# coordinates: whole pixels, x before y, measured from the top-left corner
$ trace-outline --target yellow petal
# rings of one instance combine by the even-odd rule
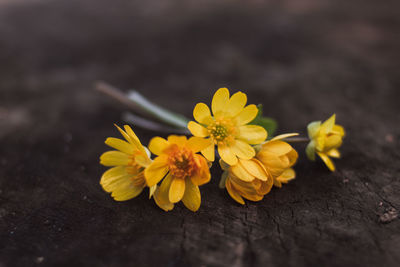
[[[146,182],[144,177],[144,173],[142,172],[138,172],[138,173],[132,176],[131,175],[130,181],[131,181],[133,185],[142,187],[146,187]]]
[[[321,121],[316,121],[309,123],[307,127],[309,138],[313,139],[314,137],[318,135],[319,131],[320,131]]]
[[[128,155],[122,152],[118,151],[109,151],[104,153],[103,153],[100,158],[100,164],[104,165],[105,166],[117,166],[128,165],[128,164],[131,160]]]
[[[213,121],[209,107],[206,104],[202,103],[198,103],[195,107],[193,113],[193,115],[196,121],[202,124],[209,125]]]
[[[134,151],[134,147],[132,145],[127,142],[116,138],[110,137],[106,139],[105,144],[106,144],[111,147],[116,149],[127,154],[132,155]]]
[[[233,165],[237,164],[238,160],[236,156],[232,151],[230,147],[223,145],[219,145],[218,148],[218,152],[222,160],[226,162],[228,164],[232,166]]]
[[[211,162],[213,162],[215,159],[215,150],[214,145],[211,141],[211,145],[210,145],[204,149],[202,150],[201,151],[201,152],[206,159]]]
[[[173,209],[174,208],[174,204],[169,201],[169,189],[173,178],[169,173],[162,182],[161,184],[156,190],[154,194],[154,199],[156,203],[159,207],[165,211],[168,211]]]
[[[212,102],[212,111],[214,115],[215,116],[225,111],[225,108],[229,100],[229,90],[226,88],[219,88],[221,89],[217,90],[213,97]]]
[[[193,137],[189,138],[187,145],[194,153],[196,153],[207,148],[208,147],[213,144],[211,140],[210,139],[206,139],[199,137]]]
[[[298,154],[296,150],[294,148],[293,150],[289,152],[286,156],[288,157],[289,161],[289,166],[293,166],[296,162],[298,158]]]
[[[140,143],[140,140],[139,139],[129,125],[124,125],[124,128],[127,134],[134,140]]]
[[[180,201],[182,198],[185,192],[185,179],[179,178],[173,178],[171,185],[169,189],[169,200],[171,203],[175,203]]]
[[[332,133],[338,134],[343,137],[345,136],[345,131],[343,127],[339,125],[334,125],[332,131]]]
[[[146,153],[146,155],[140,154],[139,154],[135,156],[135,162],[141,166],[144,167],[148,167],[151,163],[152,162],[148,157]]]
[[[335,171],[335,166],[333,162],[327,155],[323,153],[317,152],[317,153],[321,158],[329,169],[329,170],[334,171]]]
[[[252,121],[256,117],[258,113],[258,109],[256,105],[252,104],[247,106],[237,115],[236,120],[237,125],[244,125]]]
[[[202,185],[209,182],[211,178],[211,176],[207,162],[205,158],[201,156],[196,154],[195,156],[200,163],[201,165],[198,171],[195,175],[191,177],[191,181],[196,185]]]
[[[129,133],[128,133],[123,130],[118,126],[115,124],[114,124],[115,126],[128,142],[133,145],[136,149],[142,152],[146,152],[145,151],[139,140],[130,127],[127,125],[124,126],[125,129],[129,130]]]
[[[306,154],[307,156],[310,160],[315,161],[315,143],[313,139],[307,146],[306,149]]]
[[[262,200],[264,196],[263,195],[259,195],[255,193],[256,194],[245,194],[247,193],[243,194],[243,197],[251,201],[258,202],[256,201],[260,201]]]
[[[154,154],[160,156],[163,152],[170,144],[168,141],[163,138],[159,137],[155,137],[151,139],[149,145],[149,150]]]
[[[254,157],[255,155],[255,151],[253,147],[243,141],[239,140],[235,140],[234,144],[230,147],[233,153],[237,155],[239,158],[246,159],[250,159]]]
[[[121,129],[118,125],[114,124],[114,125],[128,142],[131,143],[135,142],[134,141],[125,131]]]
[[[201,137],[205,137],[209,136],[209,133],[207,129],[201,125],[193,121],[190,121],[187,126],[189,130],[194,136]]]
[[[133,198],[137,196],[142,192],[143,188],[144,187],[140,187],[134,186],[131,184],[126,184],[128,185],[124,188],[120,188],[114,191],[113,191],[111,196],[117,201],[125,201]]]
[[[238,137],[242,140],[250,144],[259,144],[263,142],[267,137],[267,132],[263,127],[255,125],[243,125],[245,126],[241,126],[237,129],[239,130]]]
[[[284,155],[288,153],[293,150],[293,147],[287,143],[279,140],[275,140],[277,141],[270,141],[262,145],[262,151],[264,151],[264,150],[272,154],[274,154],[278,156]]]
[[[252,175],[261,180],[264,181],[268,180],[268,176],[269,176],[266,170],[263,165],[259,161],[255,159],[249,160],[244,160],[240,159],[239,161],[239,165],[242,165],[246,170],[248,172]]]
[[[279,176],[285,168],[289,167],[289,163],[290,163],[287,157],[285,156],[277,156],[276,154],[272,154],[265,151],[264,151],[257,153],[257,159],[262,162],[263,166],[274,176]]]
[[[297,136],[300,134],[296,133],[286,133],[288,134],[283,134],[276,136],[269,141],[281,140],[289,137]]]
[[[118,166],[108,170],[103,174],[101,178],[100,183],[105,191],[107,192],[111,192],[116,189],[116,184],[118,188],[118,183],[120,183],[126,181],[130,179],[132,175],[128,174],[126,171],[126,167],[124,166]]]
[[[333,148],[335,148],[339,147],[342,143],[342,137],[338,135],[329,135],[326,139],[325,141],[324,148],[325,151],[330,150]]]
[[[103,174],[101,179],[101,183],[103,180],[105,181],[113,177],[118,176],[122,176],[127,174],[126,167],[127,166],[118,166],[109,169],[105,172]]]
[[[238,193],[232,185],[230,181],[229,180],[229,176],[226,183],[226,188],[228,192],[232,199],[233,199],[237,202],[243,205],[245,204],[243,198]]]
[[[341,155],[338,149],[331,149],[331,150],[327,152],[327,155],[334,158],[340,158],[341,156]]]
[[[167,174],[168,170],[167,157],[165,156],[158,156],[160,157],[156,157],[154,161],[145,169],[145,176],[147,184],[150,187],[156,184]]]
[[[226,111],[225,113],[233,117],[240,113],[243,109],[247,101],[247,95],[241,92],[238,92],[232,95],[232,96],[229,100],[226,107]]]
[[[323,123],[322,123],[321,127],[322,131],[325,131],[323,132],[328,133],[332,131],[333,127],[335,124],[336,114],[333,114],[332,116]]]
[[[231,167],[231,171],[233,175],[234,175],[241,180],[245,181],[246,182],[250,182],[254,180],[255,178],[252,174],[247,171],[242,164],[239,163]]]
[[[230,179],[229,179],[232,185],[241,196],[243,193],[250,194],[254,194],[258,193],[256,191],[255,184],[259,184],[258,179],[256,179],[251,182],[246,182],[240,179],[239,179],[235,176],[230,176]]]
[[[185,136],[171,135],[169,136],[168,137],[168,142],[172,144],[177,144],[178,146],[182,146],[186,145],[187,141],[187,137]]]
[[[283,187],[282,186],[282,184],[278,179],[274,179],[273,183],[274,185],[275,186],[279,188]]]
[[[320,134],[322,135],[318,135],[315,140],[315,147],[317,151],[323,151],[324,149],[326,139],[326,135],[324,134]]]
[[[154,186],[149,187],[149,199],[153,196],[157,188],[157,185],[152,185]]]
[[[296,174],[293,168],[288,168],[290,169],[286,169],[279,178],[281,182],[286,183],[295,178],[296,176]]]
[[[262,182],[260,187],[257,191],[259,194],[264,195],[268,194],[271,190],[274,184],[274,179],[271,179],[271,178],[266,181]]]
[[[198,210],[200,206],[201,202],[201,198],[200,191],[198,186],[192,183],[190,179],[186,179],[185,189],[182,201],[186,207],[190,210],[194,212]]]
[[[118,166],[110,169],[104,173],[100,181],[100,183],[106,192],[112,192],[112,197],[117,201],[124,201],[135,197],[141,193],[144,187],[143,185],[135,185],[132,179],[134,176],[126,172],[126,167],[122,166]]]

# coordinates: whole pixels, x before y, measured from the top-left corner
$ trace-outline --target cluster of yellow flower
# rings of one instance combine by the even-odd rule
[[[141,143],[136,135],[128,125],[124,125],[124,130],[116,126],[126,141],[115,138],[107,138],[105,143],[116,150],[106,152],[100,156],[100,164],[112,167],[103,174],[100,183],[105,191],[110,192],[112,197],[119,202],[131,199],[140,194],[145,187],[149,187],[149,197],[154,199],[157,205],[165,211],[173,210],[175,203],[182,201],[185,206],[192,211],[197,211],[201,203],[200,186],[209,182],[211,178],[210,171],[211,164],[215,159],[215,145],[220,157],[219,162],[223,172],[220,184],[220,188],[226,188],[230,196],[239,203],[244,204],[244,199],[259,201],[270,192],[273,185],[279,187],[295,178],[296,174],[292,167],[297,161],[298,153],[285,139],[299,134],[296,133],[282,134],[267,141],[267,132],[263,127],[256,125],[248,125],[258,115],[258,108],[254,105],[246,106],[247,96],[241,92],[236,93],[231,96],[227,88],[221,88],[215,94],[212,100],[211,109],[204,103],[200,103],[195,106],[193,113],[195,121],[188,122],[188,128],[193,135],[189,139],[185,136],[170,135],[167,139],[155,136],[150,142],[148,148],[156,157],[152,160],[149,152]],[[343,126],[335,125],[335,114],[329,119],[325,123],[313,122],[308,125],[308,133],[311,140],[306,150],[307,155],[311,160],[315,159],[316,152],[333,172],[334,166],[329,157],[340,157],[337,148],[341,145],[344,134]]]

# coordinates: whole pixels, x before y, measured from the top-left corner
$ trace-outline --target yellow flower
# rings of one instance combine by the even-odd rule
[[[148,186],[154,186],[163,179],[162,183],[156,190],[154,194],[154,198],[157,205],[161,208],[166,211],[173,209],[175,203],[182,201],[187,208],[193,211],[197,211],[201,203],[201,197],[198,185],[199,186],[209,182],[211,177],[208,164],[204,157],[196,153],[203,149],[208,145],[208,141],[202,138],[196,137],[192,137],[188,139],[184,136],[180,136],[170,135],[167,140],[160,137],[155,137],[150,141],[149,148],[152,153],[158,156],[154,160],[145,170],[145,176]]]
[[[100,183],[105,191],[111,193],[111,196],[117,201],[123,201],[131,199],[139,195],[146,186],[146,182],[144,176],[144,169],[152,163],[144,148],[136,135],[128,125],[124,125],[125,131],[115,125],[127,141],[111,137],[106,139],[105,143],[116,150],[106,152],[101,155],[100,159],[100,163],[105,166],[113,167],[104,173],[101,178]],[[154,187],[150,189],[150,196],[155,188]]]
[[[260,149],[256,156],[256,157],[271,174],[273,178],[275,186],[280,187],[282,186],[282,183],[287,183],[291,180],[295,178],[296,174],[293,168],[291,168],[296,162],[298,158],[298,153],[291,145],[286,142],[282,141],[282,139],[292,136],[299,135],[296,133],[292,133],[290,134],[285,134],[277,136],[261,145]]]
[[[200,152],[210,161],[214,161],[215,157],[214,145],[218,145],[218,153],[223,160],[230,165],[234,165],[238,163],[238,158],[249,160],[255,156],[255,151],[251,144],[259,144],[265,140],[267,136],[267,132],[263,127],[254,125],[246,125],[256,117],[258,110],[255,105],[249,105],[245,107],[247,101],[247,97],[243,92],[238,92],[231,96],[227,88],[220,88],[214,95],[211,106],[213,117],[209,108],[205,103],[199,103],[194,107],[193,116],[197,122],[191,121],[188,124],[188,128],[194,136],[208,138],[210,144]]]
[[[341,146],[343,137],[345,136],[345,132],[343,127],[335,124],[336,115],[334,113],[330,118],[323,123],[320,121],[311,122],[308,126],[308,135],[311,140],[306,149],[306,154],[310,160],[315,160],[315,153],[317,153],[331,171],[335,171],[335,166],[333,162],[329,157],[340,158],[340,153],[337,149]]]
[[[220,183],[221,188],[226,188],[230,196],[236,201],[241,204],[245,204],[243,198],[253,201],[261,201],[265,194],[269,193],[273,185],[273,180],[271,175],[264,167],[260,161],[255,158],[249,160],[239,159],[237,164],[231,167],[221,160],[220,161],[221,168],[224,170]]]

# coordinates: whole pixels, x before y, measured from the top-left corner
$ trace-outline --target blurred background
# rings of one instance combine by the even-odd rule
[[[391,0],[378,4],[374,1],[329,1],[325,0],[271,1],[252,0],[248,1],[136,1],[116,0],[111,3],[104,0],[69,1],[23,0],[0,0],[0,64],[1,78],[0,99],[2,124],[1,135],[15,127],[33,123],[40,128],[42,124],[62,123],[65,113],[71,116],[77,113],[91,115],[97,120],[102,120],[101,116],[96,116],[99,108],[108,108],[105,97],[92,92],[93,82],[100,79],[124,89],[135,88],[155,102],[190,116],[194,102],[209,101],[213,92],[222,86],[248,93],[251,102],[263,102],[267,114],[280,120],[284,129],[297,129],[309,120],[325,117],[333,112],[345,114],[356,111],[349,108],[352,104],[368,107],[376,118],[381,109],[389,105],[395,107],[398,102],[397,91],[391,88],[398,86],[398,72],[399,22],[397,1]]]
[[[248,266],[265,264],[306,266],[333,263],[340,265],[374,264],[399,265],[399,220],[384,227],[376,217],[391,208],[399,209],[399,146],[400,2],[396,0],[377,1],[371,0],[247,0],[179,0],[157,1],[115,0],[0,0],[0,217],[1,241],[0,266],[30,266],[34,264],[69,264],[105,266],[120,266],[130,260],[133,251],[141,264],[166,262],[170,265]],[[121,113],[126,107],[92,89],[96,80],[103,80],[124,90],[134,88],[156,103],[191,118],[195,102],[211,102],[212,95],[219,87],[228,87],[233,92],[240,90],[248,94],[249,103],[263,103],[265,115],[275,118],[279,124],[278,133],[296,131],[306,135],[305,127],[310,121],[325,119],[335,111],[339,122],[346,127],[348,134],[337,173],[329,175],[323,166],[318,167],[301,159],[298,165],[298,173],[308,181],[295,181],[283,190],[272,192],[270,198],[258,206],[239,207],[217,188],[218,178],[203,189],[207,196],[195,221],[191,213],[179,208],[160,222],[160,211],[143,196],[124,205],[114,202],[100,188],[97,181],[104,170],[98,163],[98,156],[107,149],[103,143],[107,136],[119,136],[112,123],[122,124]],[[145,144],[156,132],[134,129]],[[159,257],[147,258],[148,251],[158,252]],[[182,218],[186,218],[186,231],[181,233]],[[181,236],[186,233],[186,238],[181,245]],[[356,187],[343,187],[348,182]]]

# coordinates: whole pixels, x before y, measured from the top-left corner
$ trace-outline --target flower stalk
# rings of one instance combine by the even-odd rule
[[[282,139],[286,142],[291,143],[306,143],[310,141],[310,139],[306,137],[291,137],[289,138]]]
[[[187,125],[190,120],[183,116],[161,107],[153,103],[138,92],[134,90],[131,90],[126,94],[119,89],[102,81],[95,82],[95,89],[118,101],[139,114],[143,116],[148,116],[180,130],[184,130],[187,134]],[[152,130],[156,129],[165,132],[183,132],[170,129],[159,124],[150,121],[146,119],[135,116],[129,115],[124,117],[129,119],[131,123],[133,121],[144,128]]]

